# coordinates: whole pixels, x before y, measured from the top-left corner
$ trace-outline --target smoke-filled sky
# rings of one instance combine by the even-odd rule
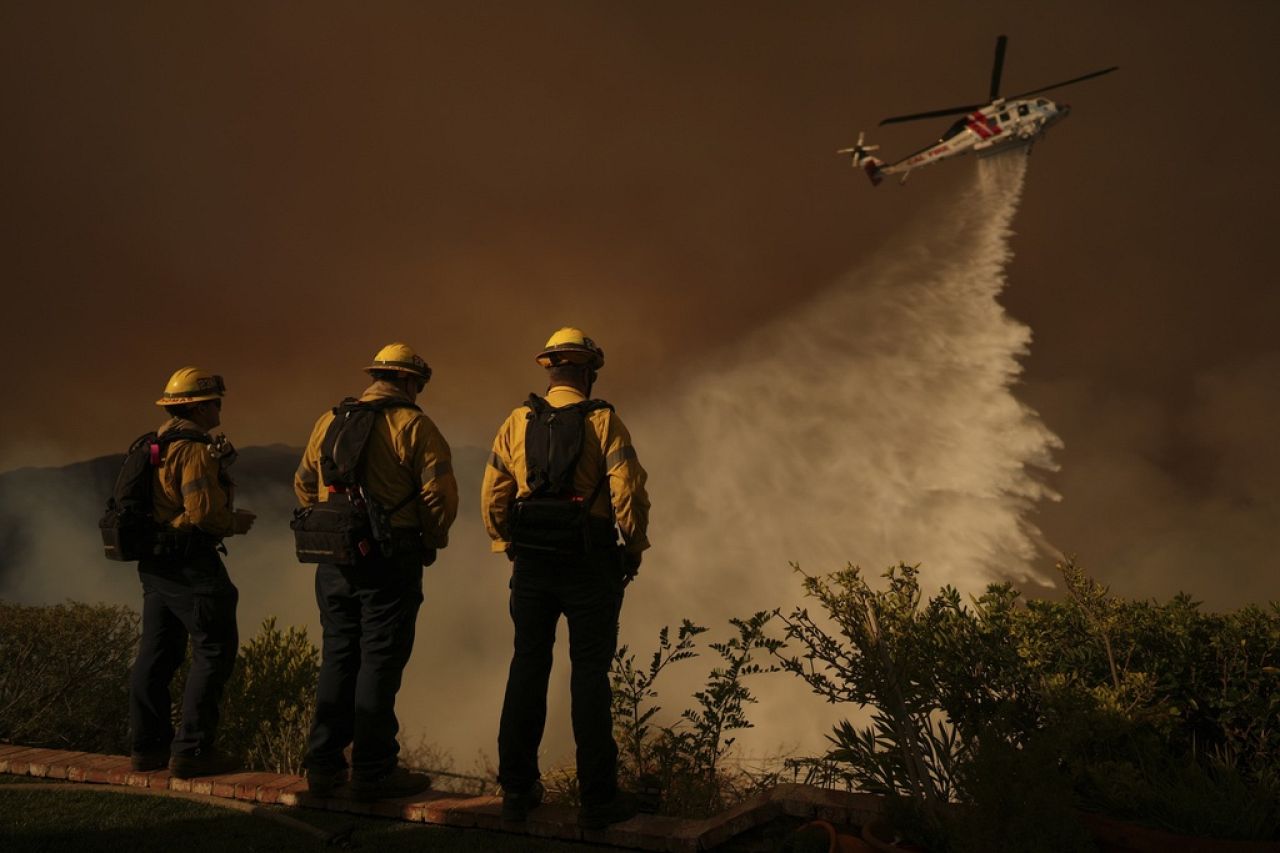
[[[61,463],[118,450],[159,419],[152,404],[172,369],[192,362],[225,374],[229,387],[223,425],[236,444],[301,443],[319,410],[363,386],[359,369],[382,343],[401,338],[416,346],[437,371],[423,403],[454,445],[486,445],[500,420],[541,378],[530,356],[556,326],[579,324],[602,343],[610,358],[597,390],[621,410],[660,411],[664,395],[774,319],[838,281],[971,187],[976,164],[966,157],[874,189],[834,153],[863,130],[896,157],[938,136],[949,119],[875,128],[884,116],[978,101],[986,95],[994,35],[1009,34],[1004,90],[1014,93],[1118,63],[1119,73],[1053,93],[1073,114],[1035,147],[1022,190],[1001,303],[1034,333],[1015,392],[1063,442],[1048,482],[1063,498],[1033,515],[1047,538],[1129,594],[1166,595],[1179,586],[1218,606],[1276,597],[1280,410],[1280,298],[1273,269],[1280,169],[1274,156],[1280,5],[1262,0],[1220,4],[1083,2],[948,4],[775,3],[285,4],[7,3],[0,7],[0,91],[4,106],[0,269],[5,291],[0,468]]]

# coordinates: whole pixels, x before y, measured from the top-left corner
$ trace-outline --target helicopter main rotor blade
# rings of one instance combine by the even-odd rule
[[[1112,72],[1118,70],[1119,66],[1114,66],[1080,76],[1075,78],[1011,96],[1005,100],[1012,100],[1026,97],[1069,85],[1104,75]]]
[[[879,122],[879,126],[896,123],[961,114],[971,112],[985,106],[985,104],[974,104],[907,115],[898,116],[887,118]]]
[[[1000,85],[1007,41],[1006,35],[999,35],[996,43],[989,97],[993,101],[999,98]]]

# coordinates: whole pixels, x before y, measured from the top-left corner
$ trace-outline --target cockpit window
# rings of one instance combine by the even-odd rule
[[[939,141],[945,141],[954,137],[966,129],[968,123],[967,119],[960,119],[953,124],[943,135]]]
[[[1010,117],[1008,112],[1002,112],[999,117],[1001,122],[1008,122]]]
[[[1018,106],[1018,112],[1019,116],[1027,116],[1029,113],[1029,108],[1026,104],[1022,104]]]

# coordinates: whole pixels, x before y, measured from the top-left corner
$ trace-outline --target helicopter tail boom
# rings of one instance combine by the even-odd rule
[[[865,157],[862,167],[873,185],[879,185],[883,179],[882,168],[883,162],[876,158],[872,157]]]

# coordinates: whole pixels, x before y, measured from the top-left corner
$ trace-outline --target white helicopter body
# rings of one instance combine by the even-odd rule
[[[1115,66],[1005,99],[997,96],[1007,40],[1005,36],[998,36],[991,85],[991,102],[985,105],[975,104],[889,118],[882,121],[880,125],[951,115],[962,115],[937,141],[896,162],[887,163],[869,154],[880,147],[864,145],[864,135],[860,133],[855,147],[840,149],[839,153],[851,155],[853,167],[865,170],[874,185],[889,175],[902,175],[901,182],[915,169],[972,152],[981,158],[1024,146],[1030,151],[1031,144],[1045,133],[1048,128],[1068,115],[1071,107],[1041,97],[1033,98],[1029,96],[1112,72]]]

